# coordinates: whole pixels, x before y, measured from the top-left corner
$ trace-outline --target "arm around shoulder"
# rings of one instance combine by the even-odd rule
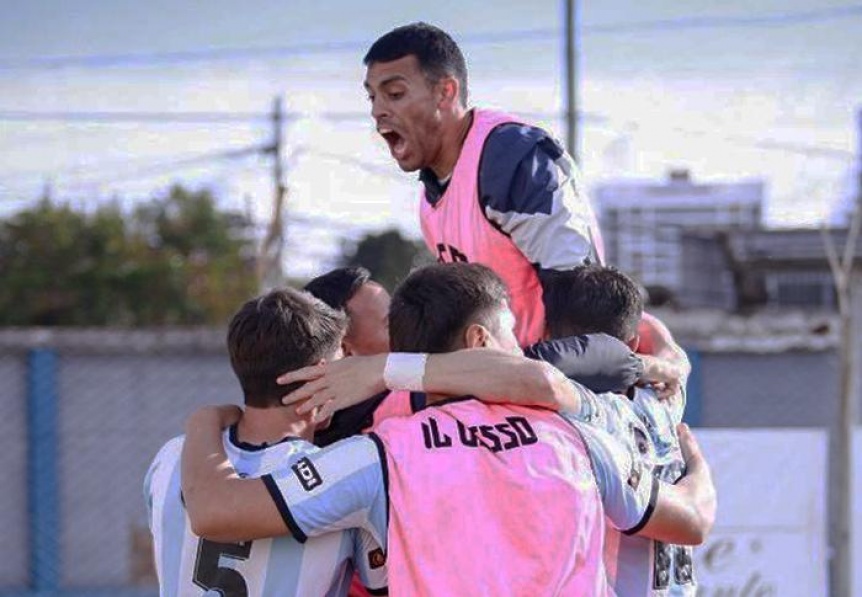
[[[193,533],[209,540],[221,542],[235,542],[286,534],[288,530],[267,488],[260,479],[241,479],[226,456],[221,436],[222,422],[220,414],[212,409],[205,408],[195,412],[188,420],[182,454],[182,467],[181,478],[183,498]]]

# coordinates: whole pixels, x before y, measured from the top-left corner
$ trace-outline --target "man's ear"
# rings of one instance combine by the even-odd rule
[[[346,337],[342,340],[341,344],[342,356],[344,357],[351,356],[354,354],[351,343]]]
[[[636,333],[633,337],[626,342],[626,344],[632,352],[636,352],[639,346],[640,342],[640,335]]]
[[[440,97],[438,105],[442,109],[448,110],[455,106],[460,100],[460,83],[455,77],[449,76],[445,76],[438,82],[438,86]]]
[[[484,326],[480,324],[475,323],[469,325],[464,332],[464,338],[465,348],[482,348],[488,346],[490,334]]]

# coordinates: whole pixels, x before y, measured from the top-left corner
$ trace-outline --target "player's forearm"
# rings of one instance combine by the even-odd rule
[[[662,484],[653,514],[647,524],[637,534],[662,542],[679,545],[699,545],[704,542],[712,526],[712,522],[694,492],[686,486]]]
[[[208,411],[197,411],[187,422],[181,465],[181,482],[183,499],[193,532],[197,535],[210,540],[222,542],[235,542],[275,535],[271,526],[262,526],[257,520],[268,520],[261,516],[247,518],[245,514],[253,504],[276,510],[263,485],[259,480],[244,480],[239,477],[226,455],[221,436],[221,420]],[[280,534],[285,533],[284,525],[280,523]],[[277,510],[275,520],[280,520]]]
[[[680,366],[673,362],[656,356],[648,355],[640,355],[640,359],[642,363],[643,367],[639,382],[648,384],[651,383],[661,383],[681,385],[688,375],[688,371],[684,366]],[[688,362],[686,358],[686,366]]]
[[[667,326],[656,317],[647,313],[643,313],[642,318],[642,326],[647,330],[653,345],[653,349],[652,356],[656,357],[663,360],[680,369],[686,377],[690,371],[690,364],[687,356],[684,350],[676,342]]]
[[[485,401],[511,403],[577,412],[580,407],[580,398],[575,389],[563,374],[549,364],[508,353],[485,349],[466,349],[452,353],[430,355],[426,365],[424,381],[425,390],[433,393],[450,395],[471,394]]]
[[[694,437],[685,425],[679,425],[678,430],[682,450],[687,467],[686,474],[675,485],[663,485],[650,524],[645,527],[643,534],[657,540],[682,545],[698,545],[703,543],[714,525],[717,507],[717,496],[709,467],[700,450]]]
[[[698,465],[696,470],[688,472],[675,486],[685,492],[685,497],[689,509],[688,530],[692,538],[698,541],[694,544],[703,543],[714,525],[717,508],[717,497],[710,471],[704,461]]]

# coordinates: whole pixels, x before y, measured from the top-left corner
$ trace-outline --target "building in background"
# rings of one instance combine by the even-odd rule
[[[765,184],[760,180],[712,183],[695,183],[688,170],[671,170],[665,182],[611,181],[597,185],[593,191],[604,239],[608,262],[633,276],[648,289],[668,293],[675,298],[683,289],[683,235],[688,232],[715,232],[756,229],[761,227]]]
[[[828,262],[824,237],[820,229],[758,229],[760,230],[702,231],[683,232],[681,243],[682,286],[675,298],[678,305],[684,308],[705,307],[736,311],[749,311],[759,308],[799,308],[807,310],[834,312],[837,308],[837,299],[833,277]],[[847,227],[828,230],[839,254],[843,254],[848,232]],[[858,240],[855,249],[855,260],[862,258],[862,240]]]

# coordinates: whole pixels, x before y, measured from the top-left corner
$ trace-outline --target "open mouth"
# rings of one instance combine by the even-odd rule
[[[397,132],[391,129],[385,128],[379,128],[378,130],[379,134],[383,137],[389,147],[391,153],[396,160],[403,159],[407,148],[407,143],[405,138]]]

